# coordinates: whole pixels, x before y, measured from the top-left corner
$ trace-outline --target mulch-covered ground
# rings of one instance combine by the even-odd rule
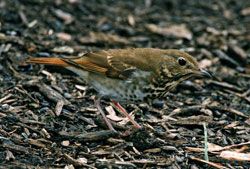
[[[94,0],[85,1],[77,0],[0,0],[0,7],[0,164],[1,168],[37,168],[42,167],[63,168],[176,168],[250,168],[250,24],[250,1],[244,0],[226,0],[222,1],[212,0],[203,1],[193,0],[140,0],[136,1]],[[111,119],[120,119],[114,123],[117,133],[108,130],[94,104],[93,99],[96,93],[84,80],[67,71],[53,67],[47,67],[39,65],[29,65],[24,62],[29,56],[61,56],[80,55],[88,51],[115,48],[130,48],[133,47],[152,47],[165,49],[172,48],[183,50],[197,58],[201,67],[209,70],[213,75],[213,79],[197,79],[184,82],[173,91],[161,102],[134,104],[122,104],[126,109],[133,114],[136,121],[144,127],[140,130],[133,130],[132,125],[118,113],[114,115],[109,101],[102,101],[102,106]]]

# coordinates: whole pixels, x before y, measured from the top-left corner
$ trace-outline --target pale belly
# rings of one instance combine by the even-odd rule
[[[147,93],[145,93],[144,88],[144,86],[148,85],[148,82],[151,74],[148,72],[142,71],[138,71],[134,73],[132,77],[127,80],[114,79],[112,78],[106,77],[102,75],[85,71],[77,69],[70,67],[66,68],[70,70],[77,74],[82,78],[91,86],[98,92],[99,96],[104,97],[111,98],[121,102],[124,101],[143,101],[146,96],[147,98]]]

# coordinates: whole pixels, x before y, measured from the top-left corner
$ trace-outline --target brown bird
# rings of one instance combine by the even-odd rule
[[[132,49],[113,49],[87,53],[80,57],[64,58],[57,58],[53,57],[49,58],[29,58],[26,63],[34,63],[61,66],[72,71],[77,74],[85,80],[92,86],[93,86],[101,97],[106,97],[110,98],[117,108],[125,115],[126,115],[136,128],[140,128],[140,125],[133,120],[117,101],[130,101],[134,102],[151,101],[156,98],[161,99],[165,97],[168,92],[179,84],[179,83],[192,77],[211,76],[208,72],[199,68],[198,63],[195,58],[188,54],[179,50],[169,49],[165,50],[152,48],[136,48]],[[115,130],[114,129],[106,117],[100,106],[100,101],[99,98],[96,102],[96,106],[101,113],[110,130]]]

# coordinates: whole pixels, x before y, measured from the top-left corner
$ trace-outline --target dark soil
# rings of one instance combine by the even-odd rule
[[[94,0],[85,1],[77,0],[0,0],[0,7],[0,167],[5,168],[113,168],[214,168],[250,168],[249,146],[250,142],[250,10],[250,1],[244,0],[226,0],[222,1],[212,0],[201,1],[195,0],[140,0],[136,1]],[[186,81],[169,94],[163,102],[136,104],[122,104],[128,111],[135,113],[135,120],[144,127],[140,130],[133,130],[130,123],[124,124],[114,122],[114,126],[120,132],[114,133],[108,130],[93,102],[96,92],[81,79],[73,74],[61,69],[36,65],[29,65],[24,62],[28,57],[51,56],[76,56],[89,51],[114,48],[130,48],[133,47],[152,47],[165,49],[172,48],[183,50],[196,57],[202,67],[208,69],[213,75],[213,79],[199,79]],[[204,161],[204,123],[207,130],[208,154],[209,162]],[[103,109],[110,105],[110,101],[102,101]],[[235,154],[236,157],[226,157],[225,153]],[[221,147],[216,150],[212,149],[216,145]]]

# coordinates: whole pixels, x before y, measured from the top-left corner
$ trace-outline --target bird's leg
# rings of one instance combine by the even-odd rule
[[[134,127],[139,129],[140,128],[142,127],[133,119],[132,118],[122,106],[117,102],[115,100],[111,100],[114,105],[119,111],[120,112],[129,119],[129,120],[134,126]]]
[[[116,131],[113,127],[110,121],[109,122],[109,118],[108,120],[105,114],[100,105],[100,98],[95,99],[97,98],[94,99],[95,105],[100,113],[101,113],[102,116],[109,129],[115,132],[116,132]]]

